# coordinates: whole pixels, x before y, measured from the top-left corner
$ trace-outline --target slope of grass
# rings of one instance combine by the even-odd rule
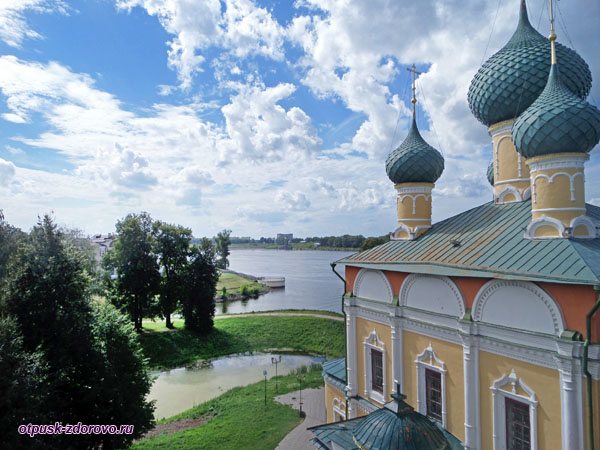
[[[284,436],[302,421],[297,411],[274,401],[275,396],[299,389],[298,373],[278,377],[279,392],[275,393],[275,379],[270,379],[267,383],[267,403],[265,407],[265,394],[263,381],[243,387],[233,389],[216,398],[158,423],[163,423],[209,416],[208,422],[200,426],[173,433],[159,435],[141,440],[134,445],[134,449],[143,450],[158,449],[237,450],[241,449],[264,450],[273,450]],[[323,384],[320,365],[312,367],[303,374],[302,388],[317,387]]]
[[[215,329],[207,336],[199,336],[182,329],[180,321],[176,322],[176,330],[156,331],[163,329],[161,324],[144,322],[145,332],[139,336],[145,354],[148,358],[152,369],[171,368],[190,364],[198,360],[252,351],[261,351],[280,350],[333,357],[343,356],[344,350],[344,323],[326,318],[298,316],[256,316],[252,317],[232,317],[215,321]]]

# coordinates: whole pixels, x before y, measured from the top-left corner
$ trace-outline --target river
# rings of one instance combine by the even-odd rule
[[[233,249],[229,257],[230,269],[236,271],[256,276],[282,276],[286,278],[285,289],[274,289],[270,292],[255,299],[217,303],[216,314],[286,309],[311,309],[341,312],[341,299],[343,288],[343,283],[331,270],[330,263],[353,253],[351,252],[329,251],[294,251],[259,249]],[[336,269],[343,277],[343,266],[339,265]]]

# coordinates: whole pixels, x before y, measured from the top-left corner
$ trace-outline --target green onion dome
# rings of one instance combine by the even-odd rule
[[[391,181],[396,184],[410,182],[423,182],[434,183],[441,175],[444,169],[444,158],[438,151],[427,143],[422,137],[417,127],[414,113],[411,127],[407,136],[400,146],[390,153],[386,161],[386,172]]]
[[[468,102],[473,115],[481,122],[487,126],[517,117],[533,103],[543,90],[546,84],[548,71],[550,70],[550,45],[548,40],[532,27],[528,18],[525,2],[522,0],[518,27],[507,44],[484,63],[471,82],[468,93]],[[558,43],[556,49],[558,59],[564,66],[563,83],[580,98],[585,99],[591,88],[591,72],[586,62],[573,50]]]
[[[454,437],[443,432],[432,420],[417,412],[401,399],[397,404],[388,405],[371,413],[362,419],[360,423],[353,432],[353,439],[359,448],[365,450],[406,450],[410,449],[429,450],[464,448],[456,443]],[[390,406],[397,410],[393,411]]]
[[[581,99],[565,86],[562,80],[562,74],[555,63],[551,68],[546,87],[538,98],[515,122],[512,129],[512,137],[518,152],[526,158],[557,153],[587,153],[600,141],[600,112],[596,107]]]
[[[494,170],[493,161],[490,161],[490,162],[487,169],[487,178],[489,182],[493,187],[494,183]]]

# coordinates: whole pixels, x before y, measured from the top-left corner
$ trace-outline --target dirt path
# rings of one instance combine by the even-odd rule
[[[256,316],[298,316],[313,317],[324,318],[333,320],[338,321],[344,321],[344,317],[325,314],[302,312],[285,312],[270,312],[258,313],[260,312],[253,313],[233,314],[215,315],[214,319],[217,320],[231,318],[246,318]]]

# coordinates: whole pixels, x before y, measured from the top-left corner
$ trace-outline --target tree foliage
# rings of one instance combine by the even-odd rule
[[[153,221],[149,214],[143,212],[139,214],[130,214],[116,223],[116,238],[112,249],[105,254],[104,265],[110,275],[114,274],[115,278],[107,276],[107,281],[111,301],[119,308],[127,313],[137,330],[141,330],[143,317],[151,317],[155,315],[155,296],[159,293],[160,283],[160,276],[157,256],[154,251]]]
[[[228,229],[225,229],[218,233],[215,239],[216,254],[218,255],[217,263],[217,267],[221,269],[226,269],[229,265],[228,257],[230,253],[229,246],[231,245],[231,241],[230,236],[232,231]]]
[[[56,226],[50,217],[45,216],[10,256],[7,271],[0,292],[0,312],[2,332],[0,336],[0,368],[4,374],[4,366],[14,365],[13,373],[0,377],[0,392],[10,392],[6,399],[13,407],[0,410],[0,423],[11,431],[11,436],[2,439],[16,439],[17,425],[31,423],[56,423],[119,424],[130,423],[136,424],[135,435],[45,435],[28,441],[27,447],[66,449],[71,448],[121,448],[152,424],[152,405],[145,401],[149,383],[141,353],[129,336],[121,326],[123,320],[114,315],[105,320],[93,310],[89,297],[89,280],[85,258],[69,237]],[[12,389],[16,379],[21,388]]]
[[[177,308],[181,302],[184,295],[184,287],[186,267],[188,263],[187,258],[190,244],[192,237],[191,229],[180,226],[168,224],[157,220],[153,225],[153,229],[155,246],[155,252],[158,258],[161,271],[161,275],[159,293],[159,306],[161,315],[166,319],[166,324],[167,328],[173,328],[171,320],[171,315]]]
[[[207,239],[203,239],[200,246],[193,246],[190,252],[190,258],[186,278],[186,294],[183,305],[183,312],[186,328],[199,333],[207,333],[212,330],[215,311],[215,302],[216,286],[219,276],[215,261],[215,251],[211,242]]]

